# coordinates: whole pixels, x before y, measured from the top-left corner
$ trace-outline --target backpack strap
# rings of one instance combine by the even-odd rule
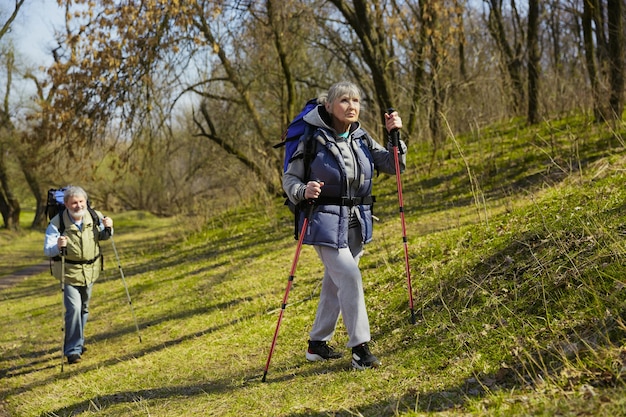
[[[310,164],[313,158],[316,144],[315,143],[314,136],[317,128],[307,123],[303,134],[300,139],[300,140],[304,141],[304,150],[302,154],[299,154],[291,158],[290,162],[295,159],[302,158],[304,167],[304,182],[308,181],[310,174]],[[298,240],[298,229],[300,213],[303,203],[296,204],[295,207],[290,201],[288,197],[284,205],[289,205],[294,214],[294,236],[295,240]]]
[[[63,217],[64,211],[65,213],[65,208],[64,208],[58,213],[59,221],[59,228],[58,226],[59,234],[62,236],[65,230],[65,225]]]
[[[94,233],[97,235],[99,232],[98,227],[100,223],[100,219],[98,215],[95,210],[88,206],[87,210],[90,214],[92,218],[93,222]],[[63,208],[58,214],[59,218],[59,225],[58,229],[61,236],[65,230],[65,226],[63,218],[63,214],[67,208]],[[96,241],[100,240],[96,236]]]
[[[315,145],[313,137],[317,129],[315,129],[310,125],[308,123],[304,133],[304,140],[305,142],[303,158],[304,168],[304,178],[308,179],[310,175],[310,165],[312,160],[314,156]]]
[[[324,197],[320,196],[316,201],[316,204],[323,205],[331,205],[346,206],[351,207],[359,205],[373,205],[376,200],[375,196],[370,195],[363,197]]]
[[[90,260],[82,261],[73,261],[66,259],[65,261],[68,263],[81,265],[94,263],[98,258],[101,258],[101,270],[104,270],[104,257],[102,252],[100,249],[99,236],[100,238],[100,231],[99,229],[100,219],[98,215],[94,209],[87,205],[87,210],[90,214],[92,218],[94,238],[97,246],[98,246],[98,255],[94,258]],[[63,215],[66,209],[65,207],[58,213],[59,221],[58,232],[63,235],[65,228],[65,224],[63,219]],[[52,275],[52,261],[60,261],[62,257],[58,256],[56,257],[50,258],[50,270]]]

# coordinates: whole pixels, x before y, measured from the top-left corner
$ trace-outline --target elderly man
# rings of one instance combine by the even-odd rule
[[[88,310],[93,284],[98,278],[103,266],[99,241],[109,239],[113,232],[113,220],[88,207],[88,195],[81,187],[71,186],[65,189],[63,197],[65,209],[52,218],[46,230],[44,246],[44,254],[53,259],[52,272],[55,277],[63,282],[63,300],[65,308],[65,319],[64,354],[70,364],[79,363],[85,350],[84,341],[84,331],[88,316]],[[65,267],[61,268],[64,260]]]

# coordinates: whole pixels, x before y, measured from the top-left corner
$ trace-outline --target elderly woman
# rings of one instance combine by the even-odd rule
[[[395,161],[390,142],[385,148],[372,139],[359,123],[361,104],[361,92],[355,84],[348,82],[339,82],[330,87],[327,93],[319,99],[319,105],[305,116],[304,120],[316,129],[311,139],[313,147],[306,167],[304,161],[305,141],[301,141],[283,177],[283,188],[293,204],[301,204],[306,201],[314,201],[303,243],[313,245],[324,266],[324,274],[319,302],[315,319],[310,333],[306,358],[310,361],[341,358],[342,354],[334,350],[327,342],[333,337],[340,312],[349,337],[348,346],[352,351],[352,367],[360,370],[380,366],[381,361],[369,351],[370,330],[359,263],[364,245],[372,240],[372,181],[376,171],[395,175]],[[385,114],[385,127],[388,133],[403,126],[398,113]],[[400,170],[405,168],[406,145],[400,140],[401,153]],[[299,228],[310,211],[300,210]]]

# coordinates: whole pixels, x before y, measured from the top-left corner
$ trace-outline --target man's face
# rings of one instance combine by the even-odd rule
[[[84,216],[87,203],[84,197],[80,196],[71,196],[68,200],[66,206],[69,210],[69,214],[76,220],[80,219]]]

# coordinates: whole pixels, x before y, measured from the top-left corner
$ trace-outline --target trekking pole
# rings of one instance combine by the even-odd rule
[[[138,324],[133,307],[132,303],[127,284],[125,278],[116,247],[114,240],[111,234],[110,238],[114,252],[118,265],[118,267],[125,290],[127,296],[128,302],[134,322],[139,340],[140,343],[142,343],[142,339],[140,333]]]
[[[302,246],[304,236],[307,230],[309,222],[314,206],[314,202],[310,200],[306,203],[309,204],[307,215],[304,220],[298,241],[294,258],[291,267],[287,285],[282,301],[281,308],[273,337],[272,342],[262,378],[262,382],[265,382],[273,352],[274,351],[282,319],[287,303],[288,297],[295,275],[296,269]]]
[[[65,313],[64,292],[65,270],[65,258],[67,250],[67,247],[64,246],[60,247],[61,265],[61,288],[60,286],[62,297],[62,325],[61,330],[62,334],[61,353],[61,373],[64,369],[64,354],[65,332]]]
[[[408,245],[404,212],[401,178],[399,160],[399,129],[393,129],[390,133],[390,137],[392,142],[395,165],[396,180],[397,186],[399,206],[399,210],[401,221],[403,240],[405,263],[406,278],[407,282],[409,298],[409,306],[411,314],[411,324],[416,324],[412,291],[410,268],[409,264]],[[386,114],[390,114],[395,111],[393,108],[389,108]]]

